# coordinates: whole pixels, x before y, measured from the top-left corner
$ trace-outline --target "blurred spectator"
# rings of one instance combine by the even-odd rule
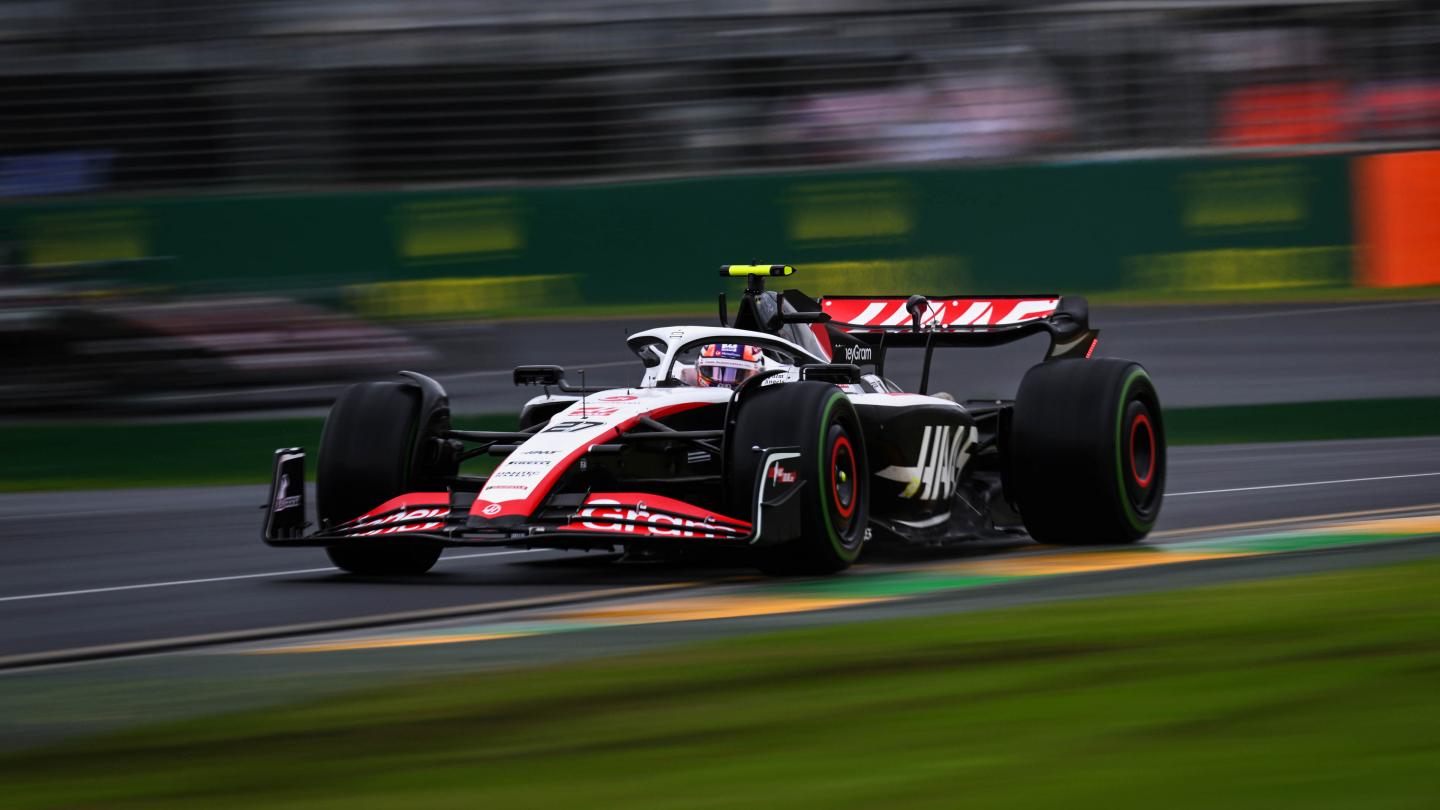
[[[1360,86],[1355,92],[1350,105],[1351,118],[1355,136],[1359,139],[1427,139],[1440,135],[1440,79],[1417,79],[1405,81],[1376,82]]]
[[[510,182],[705,173],[792,165],[1022,159],[1049,153],[1276,146],[1376,139],[1440,139],[1433,85],[1440,77],[1440,7],[1417,0],[1337,0],[1325,3],[1170,3],[1058,4],[819,2],[565,0],[540,7],[517,0],[306,4],[240,0],[218,5],[197,0],[27,0],[0,6],[0,197],[203,189],[271,190],[373,184]],[[926,64],[924,75],[905,74],[910,63]]]
[[[1415,79],[1406,81],[1376,82],[1349,88],[1339,82],[1302,82],[1245,86],[1229,92],[1220,105],[1216,142],[1225,146],[1246,147],[1334,144],[1372,140],[1432,139],[1440,135],[1440,80]]]
[[[1073,113],[1061,87],[1049,74],[1035,66],[1009,66],[990,69],[958,69],[873,90],[813,94],[780,112],[776,140],[789,147],[805,162],[884,162],[897,163],[1006,158],[1030,154],[1064,141],[1073,129]]]
[[[1220,104],[1217,141],[1225,146],[1254,147],[1312,144],[1344,141],[1348,139],[1345,110],[1345,91],[1339,82],[1326,81],[1252,85],[1238,88],[1228,93]]]
[[[108,184],[110,165],[113,153],[108,150],[75,150],[0,157],[0,197],[90,192],[104,190]]]

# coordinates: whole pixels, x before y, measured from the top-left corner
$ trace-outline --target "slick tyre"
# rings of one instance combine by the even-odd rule
[[[1027,371],[1017,395],[1009,437],[1007,493],[1033,539],[1043,543],[1065,545],[1123,544],[1138,541],[1150,532],[1159,514],[1165,489],[1166,447],[1162,413],[1154,385],[1144,367],[1129,361],[1104,357],[1096,360],[1070,359],[1042,363]]]
[[[744,397],[729,445],[731,455],[731,501],[746,512],[754,509],[753,498],[762,455],[753,451],[753,447],[797,446],[800,453],[798,466],[805,480],[801,493],[801,537],[792,541],[756,552],[754,562],[762,571],[774,575],[830,574],[845,569],[857,559],[863,547],[868,521],[869,477],[863,436],[856,411],[844,392],[832,384],[806,381],[765,387]]]
[[[422,452],[426,438],[448,427],[448,405],[422,414],[421,393],[414,385],[394,382],[359,383],[346,390],[333,406],[323,428],[317,471],[316,489],[317,511],[322,527],[334,526],[363,514],[391,498],[414,490],[446,471],[428,467]],[[326,548],[330,559],[339,568],[350,573],[379,576],[424,574],[436,563],[442,550],[439,545],[411,539],[388,540],[368,538]]]

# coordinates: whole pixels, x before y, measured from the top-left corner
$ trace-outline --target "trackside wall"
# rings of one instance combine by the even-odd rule
[[[0,211],[0,226],[30,264],[44,268],[98,262],[117,280],[191,293],[267,290],[337,296],[347,307],[376,316],[435,316],[513,312],[543,301],[551,306],[703,302],[717,289],[709,268],[729,261],[783,261],[804,267],[803,288],[816,293],[938,291],[1131,291],[1160,293],[1347,286],[1356,282],[1350,160],[1340,155],[1258,160],[1168,160],[1035,166],[741,176],[607,185],[445,190],[60,200],[13,204]]]

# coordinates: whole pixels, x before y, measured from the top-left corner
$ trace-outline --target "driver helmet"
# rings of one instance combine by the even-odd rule
[[[763,352],[758,346],[727,343],[704,344],[696,363],[698,385],[702,387],[734,387],[759,372],[763,365]]]

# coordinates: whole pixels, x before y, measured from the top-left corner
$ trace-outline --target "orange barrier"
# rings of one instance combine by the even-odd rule
[[[1370,287],[1392,287],[1440,284],[1440,150],[1376,155],[1356,159],[1353,164],[1353,182],[1358,252],[1358,283]]]

